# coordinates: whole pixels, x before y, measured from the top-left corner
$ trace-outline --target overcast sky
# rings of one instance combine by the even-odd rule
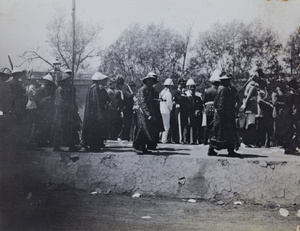
[[[180,32],[192,26],[194,38],[196,38],[199,32],[209,29],[212,24],[216,22],[228,22],[234,19],[241,20],[245,22],[249,22],[257,18],[261,19],[265,26],[272,26],[277,33],[281,41],[285,42],[289,34],[297,29],[300,25],[300,0],[290,0],[286,1],[280,0],[76,0],[76,17],[86,22],[97,23],[102,26],[101,37],[101,45],[104,47],[112,43],[120,34],[125,29],[131,24],[138,23],[145,25],[151,23],[163,23],[168,27],[178,30]],[[46,25],[54,16],[55,6],[64,7],[71,18],[72,6],[72,0],[0,0],[0,68],[9,67],[9,64],[7,56],[10,55],[15,65],[19,65],[22,61],[19,57],[24,51],[34,49],[38,46],[42,47],[46,46]],[[35,65],[34,69],[43,69],[44,66]]]

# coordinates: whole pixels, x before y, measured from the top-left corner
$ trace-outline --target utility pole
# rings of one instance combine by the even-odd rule
[[[72,17],[73,31],[72,29],[73,33],[73,37],[72,50],[73,48],[72,53],[72,85],[74,80],[75,74],[75,57],[76,59],[75,50],[75,11],[76,7],[75,4],[75,0],[73,0],[72,11]]]

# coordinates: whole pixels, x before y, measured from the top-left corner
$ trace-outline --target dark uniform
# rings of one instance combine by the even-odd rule
[[[174,112],[174,126],[172,127],[173,131],[172,133],[173,135],[173,142],[178,143],[187,143],[187,139],[188,119],[188,103],[187,96],[184,90],[186,82],[186,81],[182,78],[178,80],[178,89],[174,92],[173,96],[174,106],[173,110]]]
[[[195,95],[195,89],[193,89],[191,95],[187,97],[188,101],[188,114],[189,124],[187,134],[187,142],[189,143],[196,144],[201,143],[200,136],[201,138],[202,124],[202,119],[203,103],[202,99],[198,96]],[[192,131],[192,141],[191,138],[191,129]]]
[[[137,152],[141,151],[144,153],[150,152],[146,149],[154,149],[156,146],[158,141],[158,137],[159,132],[163,131],[163,126],[160,112],[159,107],[158,95],[158,94],[152,86],[148,86],[147,83],[148,79],[152,79],[157,83],[156,75],[151,72],[143,79],[144,84],[137,92],[137,104],[136,117],[137,121],[134,138],[133,145]]]
[[[36,137],[36,141],[38,145],[42,146],[52,144],[52,136],[51,132],[53,123],[55,109],[54,107],[54,103],[56,87],[55,83],[50,80],[48,80],[44,79],[45,83],[37,89],[36,97],[37,109]],[[48,77],[47,74],[45,77],[50,79],[50,77],[53,79],[50,75],[50,73]]]
[[[215,109],[214,104],[214,100],[217,94],[218,88],[218,84],[214,83],[213,85],[204,91],[204,100],[206,119],[206,126],[204,136],[204,142],[202,142],[206,145],[208,144],[208,140],[210,136],[210,132],[212,128],[214,115]]]
[[[228,149],[228,156],[240,156],[233,150],[238,148],[239,142],[237,134],[236,121],[236,105],[237,101],[236,97],[237,91],[235,88],[230,85],[230,77],[223,76],[220,77],[221,83],[218,88],[218,92],[214,102],[214,107],[215,105],[216,112],[214,116],[213,127],[211,131],[210,145],[208,155],[214,155],[218,154],[213,149],[221,150],[219,149]]]
[[[71,86],[70,82],[69,77],[64,77],[66,75],[70,76],[63,72],[63,78],[60,82],[60,86],[56,89],[55,96],[55,100],[54,102],[55,106],[55,110],[53,128],[53,139],[54,151],[64,151],[59,148],[62,147],[69,147],[69,151],[77,151],[75,145],[79,144],[79,135],[78,133],[80,129],[80,118],[78,114],[78,107],[76,101],[76,89]]]
[[[90,151],[99,151],[104,145],[104,141],[103,139],[104,135],[105,113],[106,107],[109,101],[109,97],[104,87],[98,85],[98,81],[94,81],[94,82],[89,88],[86,97],[85,109],[84,114],[83,124],[82,135],[83,146],[85,147],[89,146]]]
[[[285,100],[284,105],[283,116],[285,123],[285,135],[284,144],[285,154],[297,154],[296,148],[297,142],[297,131],[296,129],[298,124],[299,110],[299,104],[298,85],[297,81],[293,78],[287,83],[287,84],[289,88],[285,95]]]

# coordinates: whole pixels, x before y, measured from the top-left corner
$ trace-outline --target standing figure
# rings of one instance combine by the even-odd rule
[[[205,89],[204,94],[204,99],[203,99],[205,106],[206,125],[204,135],[204,139],[203,144],[206,145],[208,144],[208,140],[210,136],[210,132],[212,128],[214,115],[215,109],[214,104],[214,100],[217,94],[218,88],[220,82],[219,78],[221,73],[219,70],[215,70],[209,80],[212,84],[210,88]]]
[[[232,77],[224,75],[219,78],[220,80],[220,85],[218,89],[217,95],[214,102],[215,109],[216,111],[214,117],[213,127],[211,133],[208,155],[210,156],[218,154],[213,149],[221,150],[219,149],[228,149],[228,156],[239,157],[240,155],[233,150],[238,149],[239,141],[237,140],[236,117],[236,104],[237,102],[236,97],[237,91],[233,86],[232,88],[230,81]]]
[[[115,88],[117,88],[116,78],[111,78],[108,83],[109,87],[107,88],[107,92],[109,96],[110,100],[110,103],[106,115],[107,113],[107,139],[112,140],[117,140],[119,134],[121,130],[122,124],[121,114],[120,107],[119,103],[121,99],[121,95],[119,91]]]
[[[186,85],[186,81],[182,78],[181,77],[178,81],[178,87],[173,96],[174,106],[173,111],[174,109],[174,123],[173,130],[174,128],[173,135],[173,141],[176,143],[183,143],[181,144],[187,143],[187,139],[186,134],[187,136],[188,116],[188,103],[187,96],[185,92]]]
[[[273,119],[272,114],[273,110],[273,106],[270,102],[271,100],[268,93],[267,86],[267,82],[264,80],[260,80],[259,83],[257,101],[258,99],[258,112],[256,118],[257,122],[256,123],[256,147],[260,147],[264,145],[267,149],[268,148],[270,147],[271,137],[273,133]]]
[[[130,141],[131,139],[131,131],[133,115],[134,96],[135,92],[135,83],[132,81],[129,82],[129,83],[125,85],[124,83],[122,86],[122,91],[124,98],[123,103],[124,101],[123,110],[123,118],[122,129],[119,135],[119,137],[121,140],[125,140]]]
[[[173,103],[171,91],[170,90],[171,86],[174,86],[173,81],[172,79],[168,78],[167,78],[164,83],[165,88],[161,91],[159,95],[160,103],[160,110],[162,117],[163,122],[164,130],[161,135],[161,142],[163,143],[167,143],[168,139],[168,135],[170,128],[170,115],[173,107]]]
[[[157,83],[157,75],[151,71],[143,80],[143,86],[138,90],[137,95],[137,107],[138,107],[136,111],[137,115],[137,121],[134,139],[133,146],[137,153],[142,154],[152,153],[147,149],[152,149],[156,147],[158,141],[157,138],[157,134],[161,131],[161,127],[160,123],[161,121],[161,114],[159,119],[158,117],[158,113],[160,114],[159,110],[157,113],[157,108],[159,109],[159,104],[158,106],[159,99],[154,97],[158,95],[153,87],[154,84]]]
[[[278,145],[283,146],[284,142],[284,136],[285,136],[284,132],[285,128],[285,124],[283,116],[284,106],[284,102],[286,90],[286,84],[284,80],[282,79],[278,79],[277,81],[276,88],[274,92],[273,91],[271,96],[272,100],[272,103],[275,107],[273,111],[274,127],[274,137],[275,143],[278,147]]]
[[[37,132],[36,141],[38,146],[45,146],[52,145],[52,132],[48,132],[52,130],[55,109],[54,107],[54,103],[56,87],[53,77],[49,73],[43,77],[42,81],[42,85],[37,89],[36,98],[37,105],[38,109],[37,115],[36,134]]]
[[[254,147],[256,144],[256,116],[258,112],[258,103],[257,98],[258,94],[260,77],[256,69],[254,69],[254,70],[250,72],[250,76],[249,83],[247,84],[245,89],[243,102],[240,108],[241,112],[245,113],[246,116],[245,123],[242,128],[244,128],[243,142],[245,143],[247,147]]]
[[[24,76],[23,72],[17,68],[12,69],[12,76],[4,83],[7,83],[7,88],[9,93],[8,98],[9,105],[8,110],[11,115],[11,126],[9,134],[11,135],[10,138],[14,143],[21,144],[23,143],[24,139],[28,134],[26,134],[26,122],[25,118],[26,112],[26,106],[27,102],[26,91],[25,87],[22,84],[22,80]]]
[[[55,110],[53,126],[53,151],[65,151],[59,147],[69,147],[69,151],[78,151],[77,144],[79,144],[79,135],[78,133],[80,129],[80,118],[78,112],[78,107],[76,101],[76,88],[72,86],[70,79],[72,77],[66,73],[62,73],[57,80],[60,86],[56,89],[54,102],[55,106]]]
[[[187,97],[188,101],[188,118],[189,124],[187,134],[187,143],[195,144],[199,144],[202,143],[202,139],[201,141],[202,135],[202,119],[203,103],[202,99],[198,96],[196,94],[196,86],[194,85],[189,85],[189,89],[192,93]]]
[[[27,86],[25,87],[26,91],[27,100],[26,109],[26,116],[25,114],[26,122],[26,133],[27,135],[25,139],[27,143],[28,142],[35,143],[36,141],[37,136],[36,131],[36,125],[37,119],[36,114],[37,116],[37,106],[36,99],[37,89],[39,86],[36,77],[32,76],[29,77],[31,78],[25,81]]]
[[[107,85],[108,76],[104,75],[97,71],[92,77],[93,83],[89,88],[86,97],[84,116],[83,120],[82,139],[82,146],[91,151],[98,151],[104,147],[104,133],[103,135],[105,121],[104,119],[106,107],[109,101],[109,97],[106,91],[103,86]]]
[[[284,107],[283,114],[285,129],[284,128],[285,135],[284,144],[285,154],[298,154],[298,151],[296,150],[297,144],[296,139],[297,141],[297,129],[299,113],[299,98],[298,91],[299,87],[297,82],[295,78],[290,78],[287,84],[288,88],[288,89],[285,95]]]

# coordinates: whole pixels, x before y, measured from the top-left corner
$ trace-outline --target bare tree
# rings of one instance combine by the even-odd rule
[[[203,73],[210,74],[214,69],[218,68],[231,73],[236,76],[240,76],[243,75],[251,69],[256,64],[272,73],[275,67],[280,68],[278,64],[278,57],[282,49],[282,47],[275,33],[270,29],[263,28],[261,22],[256,20],[248,24],[241,22],[234,21],[224,24],[216,24],[209,30],[199,34],[199,36],[195,46],[195,54],[191,61],[192,67]]]
[[[50,49],[52,57],[58,57],[63,66],[71,70],[72,64],[72,56],[73,52],[72,47],[72,25],[71,18],[69,19],[65,16],[69,14],[58,9],[52,21],[48,23],[47,28],[48,33],[47,38],[47,43]],[[89,65],[88,59],[93,57],[100,56],[100,46],[96,43],[100,40],[98,38],[101,28],[97,25],[90,25],[90,23],[86,23],[76,20],[75,48],[75,68],[74,66],[75,73],[80,69],[87,69]],[[43,61],[53,67],[53,64],[46,57],[48,55],[43,55],[39,53],[39,49],[38,48],[34,50],[25,51],[22,56],[24,60],[23,64],[24,63],[28,62],[30,63],[39,60]]]
[[[300,65],[300,31],[296,32],[294,32],[290,35],[286,45],[284,49],[284,56],[283,60],[285,64],[285,68],[289,70],[287,71],[291,74],[299,73]]]
[[[130,78],[140,78],[150,71],[154,71],[165,78],[182,69],[182,61],[187,51],[187,46],[190,40],[186,40],[177,32],[164,27],[164,25],[157,25],[153,24],[149,25],[144,28],[137,24],[136,24],[126,29],[119,37],[116,42],[111,45],[105,52],[102,59],[102,62],[99,69],[109,74],[119,73]]]

